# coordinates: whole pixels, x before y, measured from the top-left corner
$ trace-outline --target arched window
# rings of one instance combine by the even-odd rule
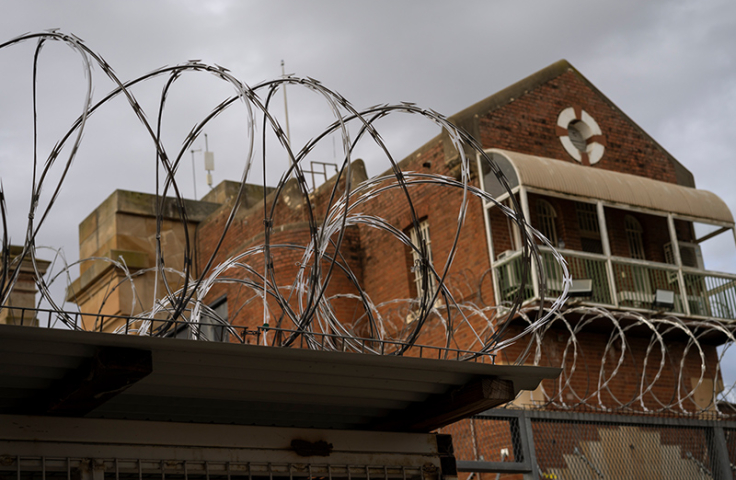
[[[645,254],[643,240],[643,230],[639,221],[631,215],[626,215],[624,219],[625,223],[625,231],[631,257],[632,258],[645,260]]]
[[[556,229],[556,219],[557,215],[555,210],[549,202],[539,198],[536,203],[536,210],[539,230],[550,242],[554,247],[558,247],[558,241]]]

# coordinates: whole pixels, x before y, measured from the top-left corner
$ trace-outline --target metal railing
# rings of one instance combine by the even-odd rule
[[[559,250],[567,262],[572,279],[593,279],[593,295],[585,299],[586,303],[637,310],[655,310],[654,302],[656,290],[666,290],[674,292],[675,303],[671,313],[700,317],[723,319],[736,319],[736,274],[706,271],[687,267],[681,269],[674,265],[620,257],[614,257],[568,250]],[[521,293],[522,279],[525,271],[520,250],[494,263],[493,269],[497,280],[497,304],[512,303],[520,292],[524,302],[529,302],[537,299],[531,277],[531,271],[527,268],[523,291]],[[548,248],[540,247],[542,262],[546,275],[546,288],[545,297],[556,296],[562,293],[563,269],[555,260]]]
[[[592,279],[594,287],[590,302],[599,304],[612,305],[611,300],[606,258],[598,255],[581,252],[563,251],[562,254],[568,265],[568,269],[573,279]],[[555,260],[551,252],[543,248],[542,256],[547,278],[547,287],[550,294],[558,295],[562,293],[562,284],[563,272],[562,268]]]
[[[116,334],[136,334],[144,336],[156,336],[175,339],[204,340],[212,340],[198,335],[199,325],[209,328],[215,327],[227,330],[228,335],[222,335],[223,341],[229,343],[252,344],[258,343],[267,344],[269,337],[276,335],[294,337],[291,347],[345,352],[384,355],[394,355],[400,352],[403,356],[447,360],[470,361],[481,363],[495,364],[496,353],[473,351],[441,346],[418,344],[380,338],[370,338],[339,334],[273,327],[265,325],[254,328],[224,324],[214,324],[212,317],[202,315],[202,322],[191,321],[185,317],[176,320],[114,315],[107,315],[78,312],[62,312],[45,309],[34,309],[15,307],[0,307],[0,311],[11,311],[16,325],[47,328],[64,328],[83,331],[85,325],[94,325],[98,327],[94,331],[101,333],[114,334],[104,327],[107,323],[117,325]],[[176,334],[184,329],[193,329],[195,334],[184,337]],[[147,324],[144,332],[141,328],[143,324]]]
[[[612,305],[608,277],[606,257],[588,253],[563,250],[560,252],[567,262],[572,278],[593,278],[594,286],[593,296],[589,299],[592,303]],[[524,268],[520,250],[493,264],[498,280],[501,299],[500,303],[513,302],[520,288]],[[558,263],[550,250],[542,247],[540,250],[542,262],[546,276],[546,288],[545,297],[561,295],[563,288],[563,269]],[[531,273],[527,267],[527,276],[523,294],[523,301],[535,300],[534,290],[531,279]]]
[[[675,295],[675,304],[673,312],[678,313],[687,313],[681,300],[681,295],[678,268],[672,265],[615,257],[612,261],[616,295],[619,306],[624,307],[643,309],[651,309],[655,299],[655,293],[657,289],[673,291]]]
[[[513,303],[522,288],[522,300],[525,301],[534,298],[534,293],[533,286],[531,282],[531,272],[528,265],[523,262],[522,251],[517,251],[494,264],[494,272],[497,280],[498,292],[496,297],[498,304]]]
[[[683,269],[683,276],[690,314],[723,319],[736,319],[736,275],[717,272],[706,272],[689,269]]]

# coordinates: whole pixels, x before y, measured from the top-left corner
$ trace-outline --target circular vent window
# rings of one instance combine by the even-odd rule
[[[587,112],[579,108],[569,107],[560,112],[558,117],[557,126],[558,134],[561,142],[567,153],[577,161],[585,165],[591,165],[597,163],[601,158],[605,150],[604,140],[600,129],[597,123]]]

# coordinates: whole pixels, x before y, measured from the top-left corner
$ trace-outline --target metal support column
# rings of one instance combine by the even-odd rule
[[[724,429],[720,426],[714,426],[710,428],[708,439],[709,449],[711,452],[711,469],[715,480],[731,480],[734,478],[729,458],[728,448],[726,442]]]
[[[673,215],[668,213],[667,219],[671,242],[672,250],[678,270],[678,280],[681,299],[683,307],[683,311],[686,315],[690,316],[690,310],[687,295],[687,291],[685,286],[684,277],[682,270],[682,263],[679,249],[679,245],[676,232]]]
[[[531,471],[524,474],[525,480],[539,480],[539,469],[537,464],[531,419],[528,415],[526,410],[522,410],[517,419],[518,423],[518,429],[520,437],[520,443],[525,451],[524,462],[531,466]]]
[[[603,252],[606,257],[606,270],[609,286],[609,293],[612,304],[616,307],[618,307],[618,299],[616,293],[616,287],[611,254],[610,242],[607,229],[604,206],[602,202],[598,201],[596,205],[599,225],[599,229],[602,243]]]
[[[524,217],[525,227],[525,231],[527,225],[531,227],[531,219],[528,198],[528,194],[525,188],[522,186],[519,191],[520,201]],[[530,277],[530,281],[532,285],[534,297],[538,299],[540,295],[537,281],[538,275],[538,266],[533,260],[531,263]],[[535,241],[533,236],[531,236],[531,242]]]

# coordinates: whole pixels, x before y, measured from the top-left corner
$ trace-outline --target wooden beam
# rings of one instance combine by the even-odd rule
[[[432,396],[425,402],[411,405],[406,409],[390,416],[389,418],[372,425],[372,430],[418,432],[428,432],[513,400],[515,396],[513,384],[510,380],[502,380],[495,377],[481,377],[473,380],[465,385],[446,393]]]
[[[35,402],[31,402],[27,413],[37,415],[72,416],[83,416],[117,395],[152,372],[152,356],[150,351],[117,347],[99,347],[93,357],[89,358],[59,383],[39,396]]]

